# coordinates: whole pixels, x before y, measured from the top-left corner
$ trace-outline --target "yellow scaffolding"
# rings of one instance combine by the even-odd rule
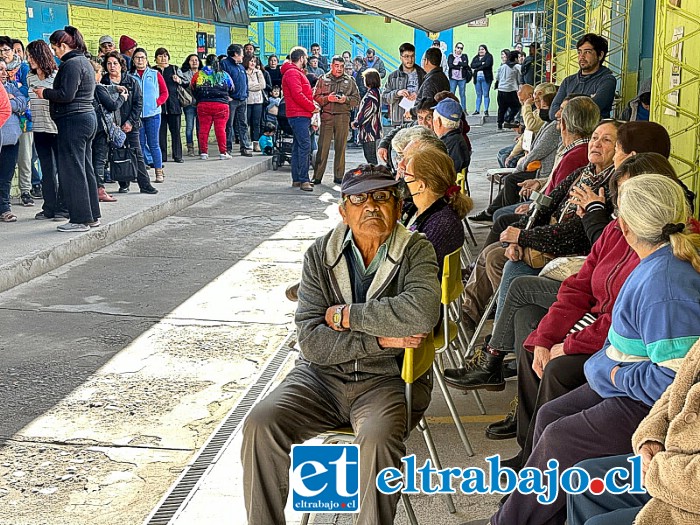
[[[655,50],[653,64],[654,73],[652,86],[651,119],[663,125],[670,133],[672,144],[672,162],[682,180],[694,191],[696,195],[700,195],[700,19],[698,12],[700,7],[698,0],[676,0],[672,3],[668,0],[657,0]]]

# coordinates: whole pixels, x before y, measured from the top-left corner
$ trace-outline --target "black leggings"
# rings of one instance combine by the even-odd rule
[[[504,92],[498,91],[498,115],[497,124],[502,125],[505,119],[506,112],[510,107],[511,111],[509,117],[509,122],[511,122],[520,110],[520,103],[517,95],[517,91]]]

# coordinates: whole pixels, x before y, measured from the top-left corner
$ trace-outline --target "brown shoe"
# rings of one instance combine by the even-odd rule
[[[293,187],[297,188],[301,186],[301,182],[294,182],[292,183],[292,187]]]
[[[293,302],[297,302],[298,300],[298,291],[300,283],[298,282],[288,286],[286,289],[285,294],[288,300]]]
[[[155,168],[155,181],[153,182],[159,183],[163,183],[164,181],[164,172],[163,168]]]
[[[98,190],[98,198],[99,202],[115,202],[118,200],[107,193],[104,187],[99,187]]]
[[[303,182],[305,183],[301,183],[300,188],[303,191],[309,191],[309,192],[313,191],[314,186],[309,182]]]

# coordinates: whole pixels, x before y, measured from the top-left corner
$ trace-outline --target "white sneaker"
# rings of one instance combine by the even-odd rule
[[[74,223],[68,222],[57,226],[57,230],[63,232],[85,232],[90,230],[90,227],[86,224]]]
[[[89,228],[96,228],[101,226],[101,223],[99,219],[96,220],[96,221],[90,223],[86,223]]]
[[[201,153],[203,154],[200,154],[200,159],[203,160],[208,160],[209,155],[205,153]]]
[[[221,153],[219,156],[220,160],[227,160],[232,159],[232,156],[230,154],[226,153]]]

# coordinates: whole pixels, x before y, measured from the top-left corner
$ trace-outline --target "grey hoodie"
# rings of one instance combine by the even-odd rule
[[[400,371],[397,358],[403,353],[404,348],[380,348],[376,337],[402,337],[432,331],[439,319],[440,297],[440,285],[437,278],[438,268],[435,252],[431,244],[422,234],[412,233],[399,224],[389,242],[387,256],[377,270],[364,303],[353,303],[352,289],[349,271],[343,252],[343,242],[349,227],[341,223],[325,236],[318,238],[305,254],[302,277],[298,294],[299,300],[295,318],[302,359],[327,372],[354,380],[364,379],[370,375],[400,376]],[[350,331],[339,332],[328,327],[324,321],[327,307],[344,303],[350,305]]]
[[[600,69],[591,75],[582,75],[580,71],[566,78],[561,85],[550,107],[550,119],[554,120],[564,98],[570,94],[582,94],[591,96],[594,102],[599,106],[601,113],[601,118],[609,118],[616,91],[617,81],[610,69],[602,65]]]

